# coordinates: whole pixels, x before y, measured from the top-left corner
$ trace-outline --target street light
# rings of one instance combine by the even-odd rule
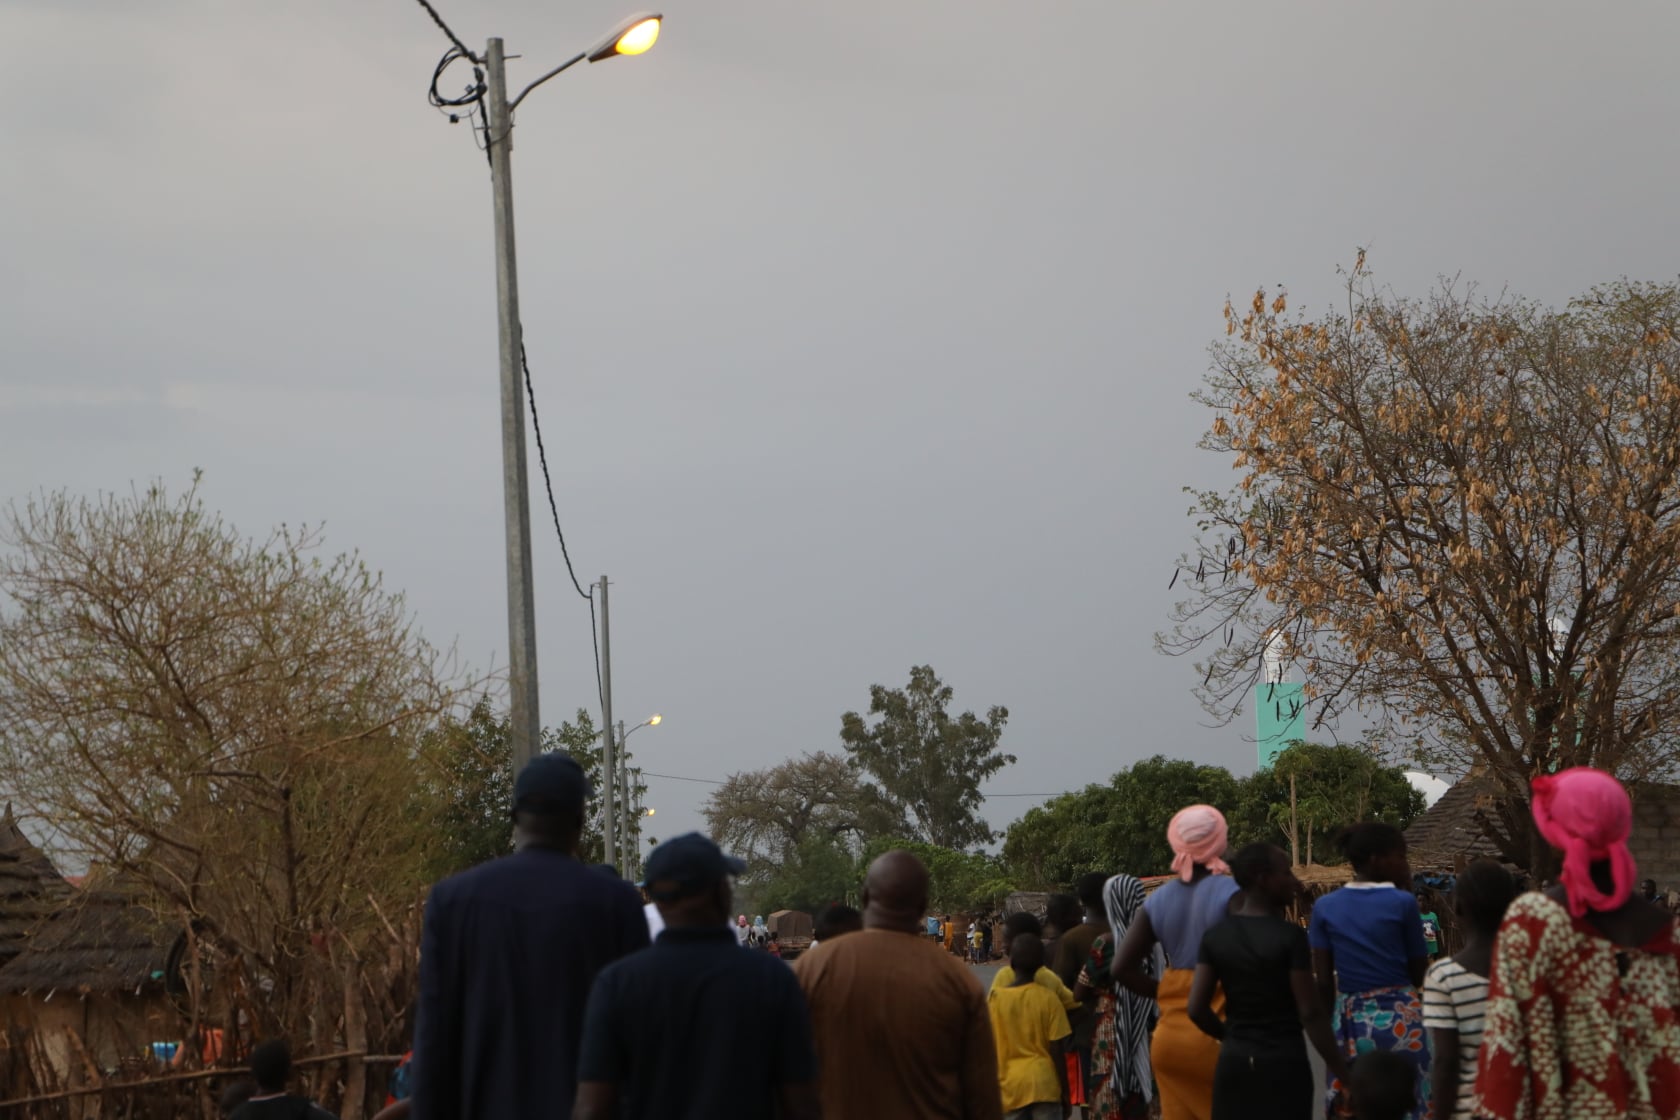
[[[540,748],[540,722],[536,674],[536,643],[523,387],[523,339],[519,310],[511,176],[512,112],[533,90],[587,57],[592,62],[618,56],[644,53],[657,41],[662,16],[652,13],[632,17],[594,47],[539,77],[509,102],[503,39],[489,38],[484,56],[487,84],[484,89],[485,133],[492,184],[497,294],[507,580],[508,586],[510,727],[512,743],[512,769],[515,776]]]

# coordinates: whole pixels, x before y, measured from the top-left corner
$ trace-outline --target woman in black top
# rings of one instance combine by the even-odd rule
[[[1233,898],[1227,918],[1204,934],[1188,1003],[1189,1018],[1204,1032],[1222,1042],[1214,1083],[1212,1120],[1307,1120],[1315,1114],[1316,1087],[1302,1036],[1303,1029],[1333,1071],[1340,1073],[1344,1064],[1314,982],[1306,931],[1283,916],[1287,906],[1302,890],[1285,854],[1272,844],[1252,844],[1229,862],[1241,892]],[[1222,1020],[1211,1009],[1216,985],[1224,989],[1226,1017]]]

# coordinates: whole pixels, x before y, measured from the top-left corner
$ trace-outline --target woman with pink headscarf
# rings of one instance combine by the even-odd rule
[[[1224,919],[1237,887],[1223,858],[1227,845],[1227,825],[1222,813],[1209,805],[1193,805],[1174,815],[1166,833],[1174,854],[1172,869],[1175,876],[1149,896],[1118,951],[1113,973],[1129,991],[1156,1000],[1161,1012],[1149,1053],[1159,1093],[1162,1120],[1211,1120],[1213,1082],[1220,1044],[1200,1030],[1187,1016],[1188,998],[1204,932]],[[1140,967],[1158,944],[1165,952],[1168,965],[1157,982]],[[1223,996],[1215,998],[1214,1012],[1223,1012]]]
[[[1495,947],[1486,1020],[1477,1073],[1475,1115],[1493,1120],[1582,1120],[1598,1116],[1650,1120],[1680,1116],[1680,931],[1672,914],[1636,895],[1637,868],[1627,844],[1632,822],[1631,802],[1621,784],[1605,772],[1582,767],[1534,779],[1532,811],[1539,833],[1563,858],[1558,885],[1521,896],[1509,908]]]

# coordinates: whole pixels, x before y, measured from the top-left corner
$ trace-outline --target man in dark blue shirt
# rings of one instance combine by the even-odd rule
[[[577,1083],[576,1068],[586,999],[598,972],[648,943],[639,894],[629,884],[582,864],[576,856],[590,786],[576,762],[564,753],[539,754],[519,773],[514,790],[515,852],[436,884],[426,904],[421,951],[419,1011],[414,1046],[413,1120],[569,1120]]]
[[[575,1120],[716,1120],[816,1120],[816,1065],[805,998],[788,965],[770,954],[742,951],[728,921],[732,898],[731,878],[745,869],[705,837],[693,832],[665,843],[651,854],[645,867],[647,888],[666,924],[652,950],[616,963],[599,976],[587,1008]]]

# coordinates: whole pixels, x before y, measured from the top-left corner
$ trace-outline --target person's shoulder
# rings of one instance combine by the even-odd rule
[[[1569,920],[1567,908],[1548,896],[1545,892],[1536,890],[1523,893],[1511,902],[1506,912],[1505,922],[1517,921],[1524,924],[1545,925],[1560,921],[1567,924]]]
[[[1454,979],[1466,970],[1452,958],[1448,957],[1432,963],[1427,970],[1425,976],[1425,985],[1444,989],[1448,988]]]

